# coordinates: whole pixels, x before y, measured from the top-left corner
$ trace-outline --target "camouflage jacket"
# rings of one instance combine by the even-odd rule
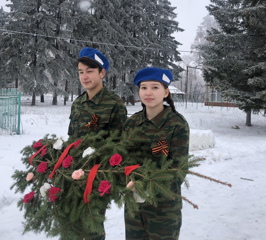
[[[145,115],[145,109],[137,113],[136,113],[127,120],[124,126],[124,130],[127,134],[127,138],[130,138],[130,133],[132,129],[137,130],[132,134],[137,134],[140,138],[146,141],[141,142],[135,146],[136,151],[142,151],[144,157],[152,159],[158,162],[164,153],[156,150],[156,148],[161,140],[162,141],[167,144],[167,159],[173,160],[172,168],[178,167],[180,162],[181,158],[185,158],[188,156],[189,148],[189,127],[187,122],[181,114],[172,112],[171,107],[164,106],[164,110],[151,120],[148,120]],[[179,185],[183,182],[179,182],[178,186]]]
[[[107,90],[104,86],[91,100],[89,100],[87,92],[85,92],[76,99],[73,103],[71,108],[70,121],[68,132],[68,135],[77,138],[79,138],[91,132],[98,132],[101,130],[105,130],[109,132],[113,130],[122,129],[127,117],[127,110],[122,100],[114,93]]]

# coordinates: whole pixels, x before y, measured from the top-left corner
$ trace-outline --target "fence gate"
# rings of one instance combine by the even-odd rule
[[[14,89],[10,88],[12,89],[1,89],[0,96],[0,135],[3,134],[20,134],[20,117],[21,97],[21,93],[16,90],[18,89]]]

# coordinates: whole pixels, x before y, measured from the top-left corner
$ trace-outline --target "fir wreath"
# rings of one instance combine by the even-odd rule
[[[26,146],[21,152],[23,156],[22,160],[26,167],[27,171],[20,171],[16,170],[12,177],[15,181],[11,188],[16,188],[16,192],[29,192],[17,203],[21,210],[25,210],[24,233],[28,231],[40,232],[44,231],[48,237],[59,236],[63,239],[79,239],[91,233],[103,233],[102,224],[105,220],[105,211],[109,206],[112,200],[120,207],[124,202],[132,216],[139,206],[136,202],[137,198],[156,206],[159,194],[169,199],[181,198],[193,205],[194,209],[198,207],[186,198],[178,195],[171,191],[171,183],[174,179],[182,181],[188,186],[185,176],[188,173],[230,186],[231,185],[188,170],[199,165],[203,159],[190,157],[188,161],[183,161],[177,169],[171,169],[172,161],[167,160],[166,156],[162,157],[159,164],[153,162],[149,159],[143,159],[140,152],[132,151],[135,142],[144,140],[134,139],[118,138],[118,132],[115,132],[108,138],[106,132],[102,131],[95,135],[87,135],[81,139],[75,140],[71,138],[65,142],[54,135],[47,135],[30,146]],[[133,192],[128,184],[131,180],[134,184],[135,191]]]

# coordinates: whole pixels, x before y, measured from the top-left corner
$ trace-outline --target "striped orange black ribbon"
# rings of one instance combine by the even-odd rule
[[[162,140],[160,140],[156,147],[153,147],[152,149],[152,153],[154,154],[159,153],[161,152],[167,156],[168,156],[169,153],[168,148],[168,143],[166,141]]]
[[[91,122],[85,125],[85,127],[89,128],[90,126],[94,125],[95,129],[96,130],[98,122],[99,122],[99,116],[98,116],[94,114],[92,117],[92,118]]]

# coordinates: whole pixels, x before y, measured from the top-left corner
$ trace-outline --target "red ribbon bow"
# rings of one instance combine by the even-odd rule
[[[162,140],[160,140],[156,147],[153,147],[152,149],[152,153],[154,154],[159,153],[161,152],[167,156],[168,156],[169,153],[168,148],[168,143],[166,141]]]
[[[84,193],[83,198],[84,196],[84,201],[87,205],[89,202],[89,197],[92,191],[92,188],[93,182],[96,176],[98,169],[100,165],[101,164],[97,164],[93,166],[88,176],[87,183]]]
[[[59,158],[52,172],[49,176],[49,177],[51,180],[56,171],[61,165],[63,161],[67,155],[71,147],[75,145],[77,143],[75,142],[74,142],[69,145],[68,146],[63,152]]]
[[[138,168],[140,164],[136,164],[138,165],[132,165],[124,168],[125,175],[127,176],[134,170]]]
[[[33,166],[32,162],[35,157],[36,156],[48,145],[45,145],[41,147],[35,154],[30,157],[29,161],[32,166]]]
[[[92,118],[91,122],[85,125],[85,127],[89,128],[91,125],[95,125],[95,130],[96,130],[99,119],[99,116],[98,116],[94,114],[92,117]]]

